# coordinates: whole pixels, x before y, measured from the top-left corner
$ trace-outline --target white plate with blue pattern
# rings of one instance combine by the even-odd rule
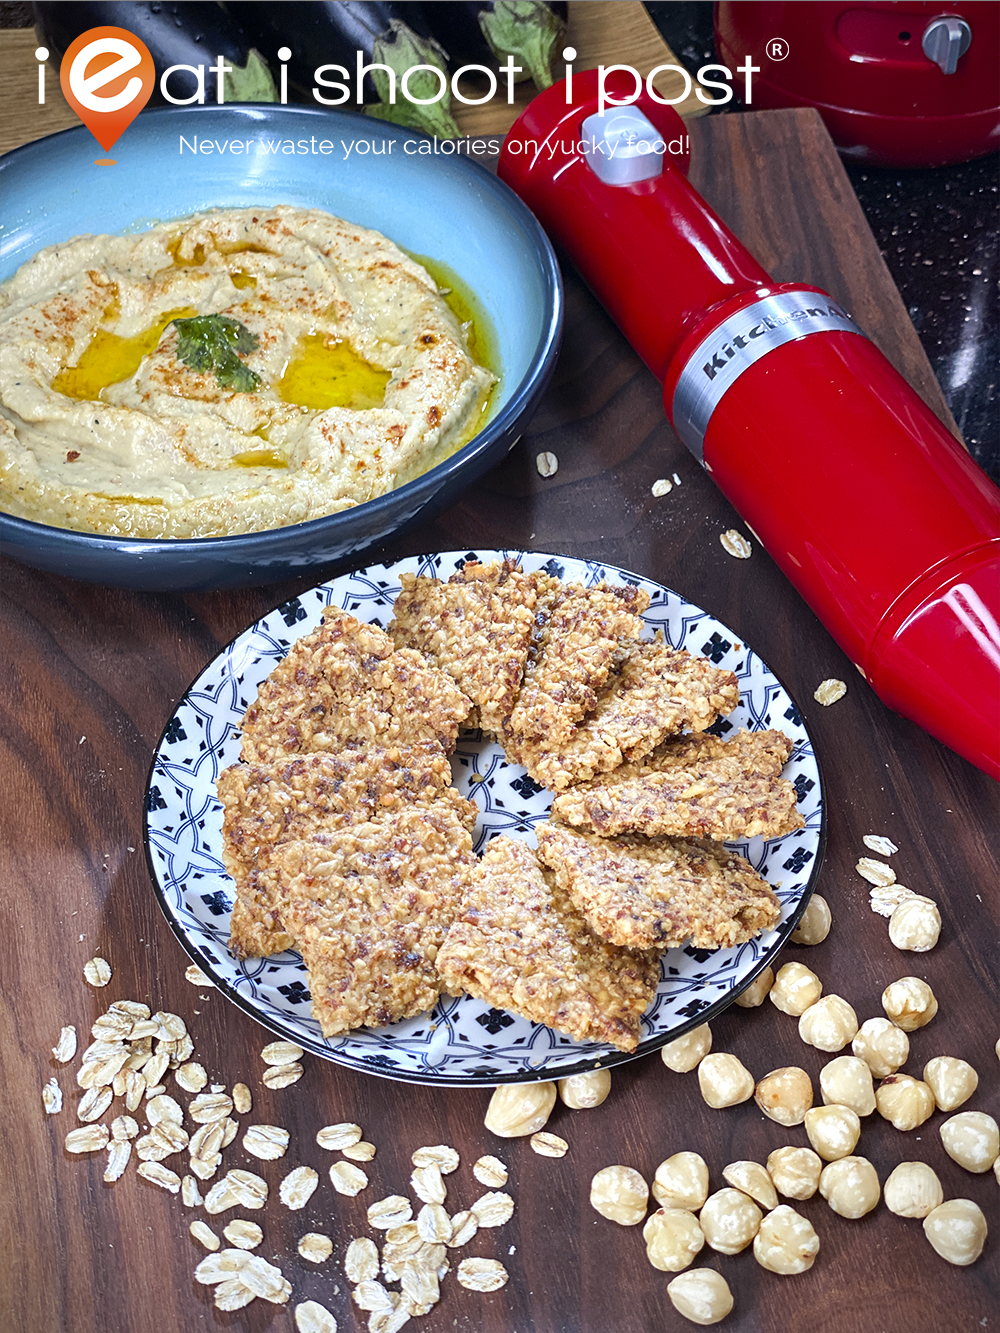
[[[190,687],[167,724],[154,756],[146,796],[146,852],[155,890],[169,924],[188,953],[225,995],[268,1029],[319,1056],[364,1072],[417,1083],[470,1086],[558,1078],[642,1056],[719,1013],[770,963],[803,912],[819,871],[825,836],[820,776],[811,741],[794,702],[764,662],[724,625],[676,593],[633,574],[601,563],[530,552],[489,550],[442,553],[371,566],[320,585],[278,607],[231,642]],[[659,991],[642,1020],[642,1042],[633,1054],[572,1038],[467,996],[442,999],[432,1012],[382,1029],[364,1029],[326,1040],[310,1015],[308,978],[298,953],[237,962],[226,949],[234,887],[221,862],[221,807],[214,787],[219,772],[239,759],[241,719],[261,683],[298,637],[315,629],[326,605],[336,605],[371,623],[387,627],[403,572],[446,578],[469,559],[517,559],[525,570],[545,569],[557,577],[590,585],[603,579],[638,585],[651,595],[644,619],[648,636],[661,629],[669,643],[707,657],[737,674],[740,706],[712,729],[721,736],[742,726],[751,731],[774,727],[790,736],[795,746],[785,771],[796,789],[805,827],[780,839],[730,843],[770,882],[783,906],[778,927],[739,947],[714,951],[678,947],[664,953]],[[481,809],[475,832],[476,851],[498,833],[534,841],[534,827],[547,817],[551,798],[518,766],[508,763],[498,745],[474,732],[462,734],[452,761],[456,786]]]

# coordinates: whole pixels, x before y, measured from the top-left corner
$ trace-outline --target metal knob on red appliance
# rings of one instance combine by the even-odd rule
[[[883,700],[993,776],[1000,779],[1000,492],[836,300],[812,286],[774,282],[686,180],[685,130],[678,114],[643,91],[625,111],[610,105],[598,115],[598,75],[575,74],[570,105],[562,82],[535,98],[507,136],[498,170],[565,250],[664,389],[664,406],[677,432]],[[633,79],[608,73],[603,86],[624,103],[635,94]]]

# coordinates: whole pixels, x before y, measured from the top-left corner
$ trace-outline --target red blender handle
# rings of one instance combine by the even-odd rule
[[[883,700],[989,773],[1000,779],[1000,492],[840,305],[813,286],[774,283],[686,180],[685,126],[677,114],[642,91],[634,104],[660,136],[663,152],[661,174],[633,184],[610,184],[598,177],[581,146],[585,122],[598,111],[599,73],[575,74],[571,106],[562,82],[536,97],[506,136],[498,173],[526,202],[570,257],[664,388],[665,409],[678,433]],[[624,102],[635,93],[631,75],[608,73],[604,88]]]

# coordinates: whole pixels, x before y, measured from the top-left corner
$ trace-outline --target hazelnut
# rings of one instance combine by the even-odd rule
[[[710,1026],[706,1023],[661,1047],[661,1057],[665,1065],[674,1072],[682,1073],[694,1070],[711,1049],[712,1037]]]
[[[821,997],[823,986],[818,976],[802,963],[792,962],[784,965],[778,972],[769,993],[770,1000],[781,1011],[792,1016],[799,1016]]]

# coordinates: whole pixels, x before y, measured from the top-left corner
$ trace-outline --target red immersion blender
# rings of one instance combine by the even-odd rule
[[[498,171],[561,244],[654,375],[664,383],[664,407],[676,431],[885,703],[995,777],[1000,779],[1000,492],[835,299],[812,286],[774,282],[688,183],[679,149],[686,142],[684,124],[673,110],[640,91],[629,72],[606,73],[604,87],[620,104],[601,99],[598,71],[574,74],[571,106],[562,82],[538,95],[508,133]]]

